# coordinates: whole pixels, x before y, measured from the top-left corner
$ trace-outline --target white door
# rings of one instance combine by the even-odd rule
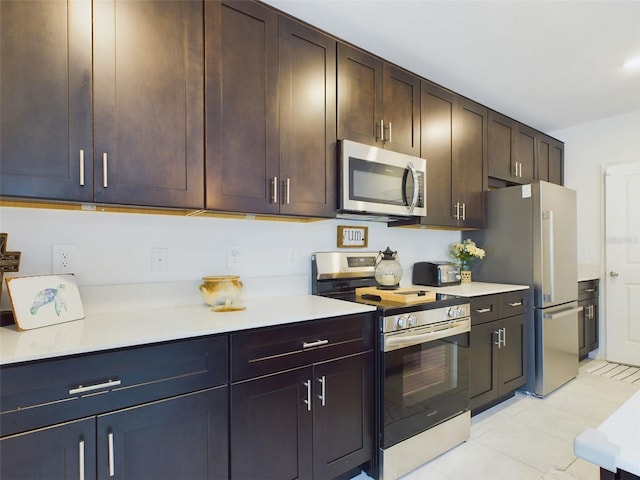
[[[606,294],[606,357],[608,361],[640,366],[640,163],[607,167],[605,175],[606,235],[606,269],[604,283]]]

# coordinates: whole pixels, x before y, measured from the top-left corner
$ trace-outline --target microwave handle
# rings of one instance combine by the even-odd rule
[[[413,179],[413,195],[411,204],[409,206],[409,213],[412,214],[417,204],[419,196],[419,182],[418,184],[419,179],[418,174],[412,162],[408,162],[407,167],[411,172]]]

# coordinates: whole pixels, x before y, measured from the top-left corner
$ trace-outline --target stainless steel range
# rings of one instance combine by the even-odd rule
[[[449,295],[441,295],[418,287],[399,290],[396,298],[385,289],[377,292],[374,271],[379,252],[318,252],[312,255],[312,294],[377,306],[376,318],[379,340],[376,355],[377,386],[376,411],[378,454],[376,474],[385,480],[395,479],[468,439],[470,427],[469,392],[469,366],[470,306],[467,299]]]

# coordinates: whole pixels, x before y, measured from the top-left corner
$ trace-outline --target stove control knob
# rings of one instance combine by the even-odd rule
[[[456,316],[456,310],[454,307],[450,307],[447,312],[447,316],[451,318],[455,318]]]
[[[415,327],[417,324],[417,319],[416,315],[412,314],[410,314],[407,319],[407,327]]]
[[[404,316],[399,316],[396,321],[396,330],[403,329],[407,327],[407,318]]]

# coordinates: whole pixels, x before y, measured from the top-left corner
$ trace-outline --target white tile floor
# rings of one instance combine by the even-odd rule
[[[404,476],[403,480],[599,480],[599,468],[574,456],[573,449],[573,438],[587,427],[595,428],[640,388],[640,380],[634,382],[587,373],[604,362],[588,359],[580,363],[580,373],[577,378],[542,399],[520,394],[472,418],[471,435],[468,441]]]

